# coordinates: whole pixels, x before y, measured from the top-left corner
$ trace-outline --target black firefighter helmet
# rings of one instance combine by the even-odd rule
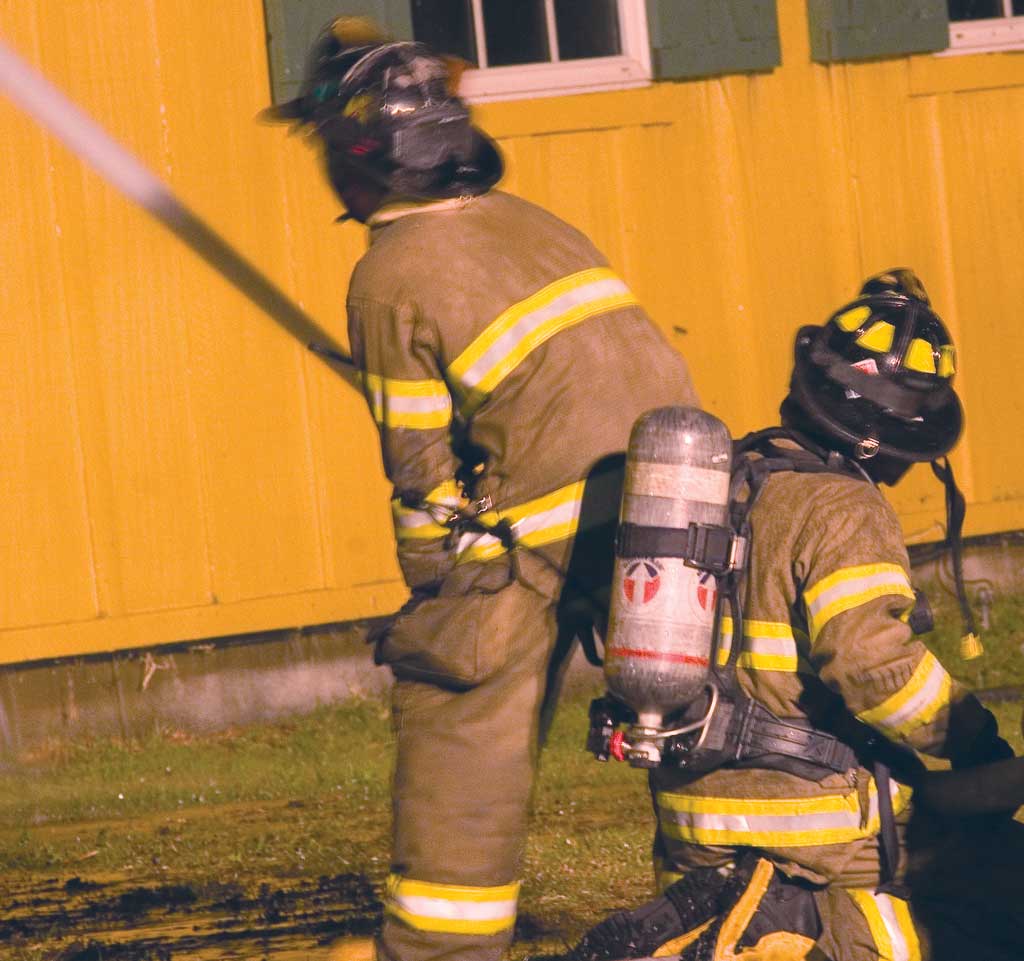
[[[471,123],[469,109],[453,90],[462,67],[454,61],[435,54],[419,42],[389,41],[365,18],[340,17],[326,25],[311,48],[299,97],[263,112],[263,117],[310,127],[322,140],[331,163],[338,163],[381,184],[391,196],[437,199],[484,193],[498,182],[504,170],[498,146]]]
[[[963,428],[962,408],[952,386],[956,362],[955,349],[945,325],[931,308],[925,289],[912,270],[896,269],[874,276],[864,283],[858,298],[837,310],[824,325],[802,327],[797,335],[790,393],[783,405],[784,416],[797,406],[802,427],[856,460],[893,460],[905,464],[935,461],[953,448]]]

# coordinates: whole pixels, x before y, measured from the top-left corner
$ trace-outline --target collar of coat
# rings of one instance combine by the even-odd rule
[[[372,214],[367,223],[371,230],[382,227],[395,220],[411,214],[438,212],[465,208],[476,198],[470,196],[438,200],[423,201],[407,200],[395,201],[386,204]]]

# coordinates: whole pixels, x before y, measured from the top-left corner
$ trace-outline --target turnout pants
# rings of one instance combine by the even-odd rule
[[[550,656],[556,639],[555,601],[509,577],[502,562],[484,565],[468,585],[449,578],[442,593],[401,616],[378,647],[378,656],[394,670],[393,714],[398,746],[393,791],[393,853],[378,953],[390,961],[497,961],[512,939],[530,799],[538,751],[538,726]]]
[[[830,884],[816,884],[775,869],[770,885],[759,889],[757,872],[740,886],[716,908],[694,918],[703,924],[712,915],[721,929],[743,932],[739,940],[722,938],[714,928],[703,934],[705,945],[693,941],[699,925],[689,925],[691,937],[676,940],[683,961],[804,961],[995,961],[1019,960],[1024,939],[1024,904],[1020,892],[1020,873],[1024,858],[1024,825],[1005,816],[944,821],[917,811],[907,827],[906,873],[899,887],[889,891],[837,879]],[[686,870],[665,894],[702,878],[713,878],[720,868],[709,866]],[[808,924],[807,897],[812,898],[817,924]],[[768,859],[760,857],[760,874],[767,878]],[[582,955],[574,961],[597,961]]]

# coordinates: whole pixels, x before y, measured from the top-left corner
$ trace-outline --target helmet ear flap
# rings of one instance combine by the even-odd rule
[[[418,122],[396,128],[393,133],[390,154],[392,161],[399,167],[415,171],[427,171],[436,169],[452,158],[465,157],[471,153],[473,140],[468,111],[463,111],[462,123],[457,122],[460,118],[455,114],[444,117],[438,122],[430,116],[425,116]]]

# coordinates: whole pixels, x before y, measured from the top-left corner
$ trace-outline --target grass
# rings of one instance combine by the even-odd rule
[[[200,737],[169,731],[155,733],[144,740],[92,739],[58,745],[12,776],[0,778],[0,826],[15,824],[40,824],[120,818],[161,811],[172,811],[206,805],[376,792],[376,799],[384,798],[391,743],[386,709],[377,702],[357,701],[280,723],[258,725]]]
[[[985,652],[981,658],[965,661],[960,654],[960,638],[964,632],[959,608],[951,592],[937,583],[928,592],[935,616],[936,629],[924,639],[953,676],[972,690],[998,692],[1004,689],[1024,690],[1024,595],[1002,595],[994,605],[990,614],[988,627],[978,625]],[[1024,738],[1022,734],[1021,700],[1003,698],[995,694],[985,703],[998,720],[1001,732],[1019,754],[1024,754]]]
[[[308,716],[194,739],[169,732],[129,744],[110,739],[69,744],[13,775],[0,777],[0,860],[9,870],[79,870],[85,860],[92,872],[160,864],[169,871],[220,877],[226,862],[298,871],[335,871],[358,850],[382,843],[376,855],[385,855],[392,741],[387,710],[378,703],[366,701],[321,708]],[[616,838],[587,838],[588,797],[616,806],[633,796],[647,812],[642,775],[625,767],[597,764],[584,749],[586,697],[567,701],[556,720],[544,758],[536,802],[536,819],[568,855],[577,843],[598,850],[621,843]],[[227,842],[219,842],[225,817],[232,821]],[[560,871],[565,859],[555,858]]]
[[[139,742],[102,739],[55,745],[0,777],[0,862],[5,882],[48,876],[102,877],[112,873],[139,880],[187,878],[193,883],[251,882],[260,879],[361,873],[378,887],[386,876],[392,739],[387,709],[379,702],[363,701],[322,708],[307,716],[197,737],[166,730]],[[610,911],[647,897],[652,817],[643,774],[624,765],[596,763],[584,749],[587,694],[563,702],[542,760],[524,878],[522,920],[534,944],[558,946]],[[955,604],[940,596],[937,606],[939,627],[929,642],[953,673],[972,687],[996,688],[1024,684],[1024,662],[1019,645],[1024,633],[1024,598],[1008,598],[993,609],[984,658],[966,663],[957,654],[960,633]],[[1019,700],[990,703],[1015,750],[1024,754]]]
[[[1007,687],[1024,687],[1024,595],[1010,595],[1002,598],[995,604],[990,616],[988,630],[979,624],[979,631],[985,650],[984,656],[967,662],[959,654],[960,640],[963,630],[959,609],[953,599],[943,591],[932,591],[930,596],[936,617],[936,629],[926,640],[939,658],[956,677],[972,689],[979,690]]]

